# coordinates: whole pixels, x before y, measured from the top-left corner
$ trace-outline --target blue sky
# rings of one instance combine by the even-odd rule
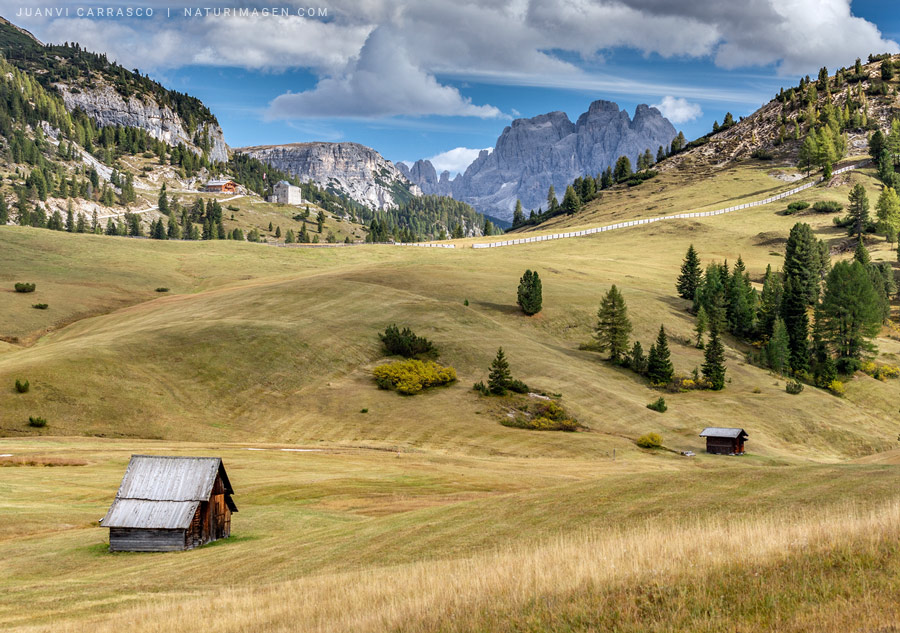
[[[394,162],[437,156],[436,166],[462,170],[478,148],[491,147],[510,120],[562,109],[573,121],[595,99],[609,99],[632,114],[637,103],[656,105],[691,139],[704,133],[729,110],[736,117],[750,113],[804,73],[814,75],[823,63],[833,70],[871,52],[900,51],[900,17],[884,2],[865,0],[745,0],[739,4],[717,0],[497,0],[477,1],[383,0],[323,2],[206,2],[201,5],[219,8],[219,15],[194,16],[194,5],[180,1],[134,4],[116,1],[102,3],[117,8],[153,7],[153,17],[97,17],[75,12],[79,4],[28,2],[32,15],[14,5],[3,14],[47,42],[79,41],[89,49],[104,51],[127,67],[138,67],[166,85],[201,98],[218,117],[230,146],[311,141],[354,141],[373,147]],[[224,8],[280,7],[288,15],[225,15]],[[297,15],[300,5],[324,8],[328,16]],[[34,8],[69,8],[68,15],[35,15]],[[454,148],[471,149],[441,156]]]

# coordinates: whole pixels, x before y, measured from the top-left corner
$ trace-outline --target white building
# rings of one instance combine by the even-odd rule
[[[300,187],[292,185],[286,181],[282,180],[275,185],[273,189],[274,194],[271,198],[272,201],[281,204],[298,205],[304,203],[301,193]]]

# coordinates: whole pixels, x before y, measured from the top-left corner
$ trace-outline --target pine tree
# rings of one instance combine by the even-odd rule
[[[662,324],[655,344],[651,349],[655,351],[652,356],[648,361],[647,375],[653,385],[665,385],[672,381],[674,374],[674,369],[671,362],[666,333]]]
[[[520,200],[517,200],[513,216],[512,223],[513,228],[517,228],[523,224],[525,220],[522,205]]]
[[[727,289],[729,328],[732,333],[739,337],[746,338],[752,334],[754,323],[756,297],[744,264],[740,256],[735,266]]]
[[[9,214],[8,207],[6,202],[4,193],[0,190],[0,226],[5,226],[9,221]]]
[[[275,232],[275,236],[276,238],[280,238],[282,235],[280,226],[281,225],[277,226]]]
[[[74,233],[76,228],[76,223],[71,198],[67,202],[67,211],[65,225],[65,229],[67,232]]]
[[[660,145],[657,152],[656,159],[656,163],[662,162],[666,157],[666,154],[664,148]]]
[[[562,204],[562,210],[569,215],[576,213],[581,207],[582,202],[581,201],[573,186],[567,186]]]
[[[791,229],[785,249],[785,260],[783,270],[783,276],[786,281],[789,277],[794,283],[794,289],[804,294],[807,305],[812,306],[817,302],[820,289],[820,277],[829,263],[827,254],[816,239],[810,226],[804,223],[797,223]]]
[[[693,300],[702,278],[702,274],[700,266],[700,260],[698,254],[691,243],[688,249],[681,267],[681,272],[677,280],[676,286],[679,296],[688,300]]]
[[[765,350],[768,366],[774,371],[782,376],[790,366],[790,349],[788,332],[784,322],[781,318],[776,318],[773,329],[772,335],[767,342]]]
[[[860,359],[863,355],[874,351],[875,347],[871,342],[880,330],[882,315],[880,302],[865,266],[856,261],[850,262],[843,261],[836,263],[827,278],[821,306],[823,336],[838,359]]]
[[[78,218],[76,224],[76,233],[86,233],[87,229],[87,222],[86,217],[83,213],[79,213]]]
[[[812,166],[815,164],[818,153],[818,145],[815,130],[811,129],[804,140],[798,152],[798,157],[797,164],[798,168],[804,169],[809,177]]]
[[[868,266],[871,262],[871,258],[869,252],[865,246],[861,236],[860,236],[857,243],[854,254],[854,260],[859,262],[864,266]]]
[[[860,236],[865,232],[869,223],[869,201],[865,189],[862,184],[857,183],[850,192],[849,197],[848,213],[852,221],[851,233]]]
[[[790,367],[795,372],[805,371],[809,369],[808,346],[809,327],[807,294],[800,280],[793,277],[785,276],[784,283],[781,316],[784,321],[788,334],[790,355]]]
[[[900,230],[900,198],[894,188],[888,186],[883,188],[876,205],[876,209],[878,221],[878,232],[883,235],[889,238],[889,241],[893,242],[892,236],[896,240],[896,236]]]
[[[603,299],[597,313],[598,321],[595,330],[595,336],[598,342],[598,347],[601,352],[609,351],[610,360],[618,363],[628,349],[628,337],[632,330],[632,326],[627,314],[627,308],[624,298],[615,285],[613,285]]]
[[[772,271],[770,264],[766,270],[763,282],[763,286],[757,313],[758,333],[762,339],[767,340],[772,337],[775,325],[779,317],[783,291],[780,274]]]
[[[526,315],[530,316],[539,313],[542,307],[542,285],[537,271],[526,270],[520,280],[517,295],[517,303]]]
[[[295,237],[292,229],[288,229],[288,230],[285,237],[285,242],[286,244],[290,244],[295,242]]]
[[[640,375],[644,375],[647,370],[647,359],[643,353],[642,346],[639,341],[635,341],[628,358],[628,363],[631,369]]]
[[[306,224],[304,221],[301,226],[301,229],[299,233],[299,237],[298,241],[301,243],[309,243],[310,240],[306,228]]]
[[[158,211],[164,215],[168,215],[169,211],[169,206],[165,183],[164,182],[160,189],[158,200]]]
[[[704,348],[703,335],[707,330],[708,326],[708,317],[705,309],[703,305],[700,305],[697,312],[696,319],[695,331],[697,335],[696,344],[696,348]]]
[[[491,393],[497,395],[503,395],[506,393],[508,386],[512,380],[509,365],[505,357],[502,347],[500,347],[494,360],[491,365],[488,381],[488,387]]]
[[[617,160],[613,172],[613,177],[616,182],[621,182],[630,178],[633,174],[631,163],[629,157],[622,155]]]
[[[718,331],[714,329],[710,331],[710,336],[705,349],[704,357],[705,361],[702,366],[701,370],[703,375],[711,384],[712,390],[720,390],[724,388],[725,384],[725,376],[726,372],[724,347]]]

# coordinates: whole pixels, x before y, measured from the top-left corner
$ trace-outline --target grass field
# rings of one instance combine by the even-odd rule
[[[660,393],[578,345],[589,341],[601,296],[615,282],[627,300],[635,337],[647,348],[664,322],[677,371],[686,374],[702,363],[686,302],[675,297],[674,281],[688,243],[696,246],[704,262],[742,257],[757,282],[768,265],[781,266],[785,238],[794,222],[806,221],[837,250],[845,239],[825,215],[783,215],[782,204],[717,217],[663,223],[586,237],[498,249],[425,249],[371,245],[336,249],[282,249],[230,242],[180,243],[68,234],[17,227],[0,227],[0,456],[0,499],[0,550],[0,628],[27,631],[175,630],[202,622],[225,631],[558,631],[720,631],[885,630],[897,620],[900,519],[897,382],[853,376],[844,399],[810,387],[797,397],[785,393],[784,380],[744,361],[748,348],[727,340],[728,385],[724,391],[665,394],[670,410],[661,415],[644,407]],[[191,552],[159,555],[109,554],[97,520],[107,510],[131,453],[222,456],[237,493],[233,539]],[[719,173],[678,201],[667,173],[629,192],[607,196],[567,222],[595,225],[621,218],[709,208],[785,188],[763,165]],[[385,359],[376,334],[394,321],[431,339],[460,376],[459,383],[410,398],[375,388],[370,370]],[[534,432],[500,425],[509,404],[472,391],[502,344],[516,377],[559,400],[587,429],[577,433]],[[743,426],[749,432],[748,455],[738,458],[705,456],[698,433],[705,426]],[[545,310],[528,319],[514,305],[517,281],[527,267],[540,271]],[[801,199],[845,199],[852,182],[863,182],[877,199],[875,180],[864,170],[829,188],[815,188]],[[882,361],[898,363],[898,330],[885,329],[878,341]],[[650,430],[663,434],[665,450],[639,450],[633,439]],[[897,260],[886,243],[872,242],[873,259]],[[34,281],[38,291],[22,296],[10,291],[14,281]],[[28,427],[30,414],[47,418],[46,429]],[[29,393],[14,393],[14,379],[29,379]]]

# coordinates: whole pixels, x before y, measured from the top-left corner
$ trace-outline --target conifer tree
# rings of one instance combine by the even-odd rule
[[[879,333],[882,317],[880,303],[866,268],[857,261],[849,262],[843,261],[836,264],[828,275],[821,305],[823,337],[839,359],[859,359],[865,354],[872,352],[875,348],[871,341]]]
[[[523,224],[525,220],[522,205],[520,200],[517,200],[513,216],[512,223],[513,228],[517,228]]]
[[[809,177],[812,166],[816,163],[816,159],[818,154],[818,145],[815,130],[812,128],[805,138],[798,152],[798,157],[797,164],[798,168],[804,169]]]
[[[573,186],[569,185],[566,189],[562,204],[562,210],[569,215],[576,213],[581,207],[582,202],[581,201]]]
[[[854,260],[859,262],[864,266],[868,266],[871,262],[871,258],[869,252],[865,246],[861,236],[860,236],[857,242],[854,254]]]
[[[512,379],[508,362],[501,347],[500,347],[494,360],[491,365],[488,381],[488,387],[491,393],[497,395],[504,395]]]
[[[809,323],[807,311],[808,305],[806,292],[801,280],[786,276],[784,282],[781,316],[784,321],[788,333],[790,357],[790,367],[794,372],[805,371],[809,369],[808,347]]]
[[[688,249],[682,264],[681,269],[676,285],[679,296],[688,300],[693,300],[702,278],[702,274],[700,266],[700,260],[698,254],[691,243]]]
[[[275,232],[275,236],[276,238],[280,238],[282,235],[280,226],[281,225],[277,226]]]
[[[772,271],[771,265],[768,265],[764,277],[762,291],[757,311],[758,334],[765,340],[770,339],[773,335],[776,322],[779,318],[783,290],[780,274]]]
[[[900,230],[900,198],[894,188],[886,186],[882,191],[876,204],[876,210],[878,221],[878,232],[889,238],[889,241],[893,242],[892,236],[895,240],[897,235]]]
[[[4,193],[0,189],[0,226],[5,226],[9,221],[9,214],[8,207],[6,202]]]
[[[71,198],[67,202],[67,212],[65,226],[65,230],[71,233],[75,232],[76,227],[76,223]]]
[[[648,362],[647,374],[652,384],[659,385],[667,384],[672,381],[674,374],[674,369],[671,362],[666,333],[663,326],[661,325],[657,339],[653,348],[656,352]]]
[[[76,224],[76,233],[86,233],[87,229],[87,222],[86,217],[83,213],[79,213],[78,218]]]
[[[537,271],[526,270],[520,280],[517,293],[517,303],[526,315],[530,316],[539,313],[542,307],[542,285]]]
[[[158,210],[161,214],[168,215],[169,211],[169,206],[165,183],[163,183],[160,189],[160,192],[158,198]]]
[[[860,236],[866,231],[869,221],[869,201],[865,189],[862,184],[857,183],[850,192],[849,197],[848,213],[852,221],[851,230],[851,235],[854,234]]]
[[[714,329],[710,331],[710,336],[705,349],[704,357],[705,361],[702,366],[701,370],[704,376],[711,384],[712,390],[720,390],[724,388],[725,384],[725,356],[724,347],[718,331]]]
[[[627,308],[624,298],[615,285],[613,285],[603,299],[597,313],[598,321],[595,330],[595,336],[598,342],[598,347],[601,352],[608,351],[612,362],[619,362],[628,349],[628,338],[632,330],[632,326],[627,314]]]
[[[788,332],[784,322],[781,318],[776,318],[775,320],[772,334],[767,343],[765,349],[768,366],[774,371],[782,376],[790,366],[790,353]]]
[[[292,229],[288,229],[288,230],[285,237],[285,242],[286,244],[290,244],[295,242],[295,237]]]
[[[641,375],[645,374],[647,370],[647,359],[643,352],[641,343],[639,341],[635,341],[629,354],[628,363],[632,370]]]

